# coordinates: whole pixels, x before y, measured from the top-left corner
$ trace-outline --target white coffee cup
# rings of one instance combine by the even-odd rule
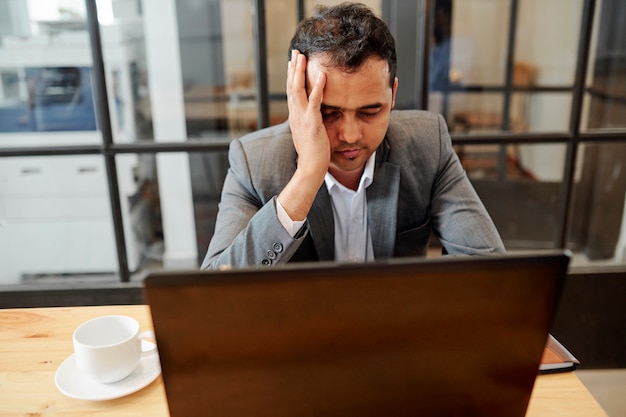
[[[134,371],[143,355],[153,354],[156,350],[156,345],[144,351],[141,345],[142,339],[155,339],[154,332],[150,331],[140,332],[140,325],[134,318],[118,315],[102,316],[85,322],[75,329],[73,336],[74,353],[77,367],[87,376],[99,383],[111,383],[119,381],[127,377]]]

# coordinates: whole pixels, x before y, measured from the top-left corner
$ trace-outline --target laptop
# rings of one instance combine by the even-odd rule
[[[565,278],[569,255],[566,251],[535,254],[476,257],[405,258],[361,264],[321,263],[290,264],[266,269],[235,269],[224,271],[154,272],[144,280],[144,292],[151,311],[162,368],[163,379],[171,417],[196,416],[431,416],[474,415],[521,416],[525,413]]]

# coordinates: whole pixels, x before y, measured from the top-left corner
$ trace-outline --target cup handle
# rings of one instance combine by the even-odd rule
[[[145,331],[139,334],[138,338],[141,342],[145,339],[150,339],[148,340],[150,343],[151,347],[147,349],[144,349],[145,344],[142,343],[142,350],[141,355],[144,356],[149,355],[156,352],[157,350],[156,339],[155,334],[153,331],[149,330],[150,331]]]

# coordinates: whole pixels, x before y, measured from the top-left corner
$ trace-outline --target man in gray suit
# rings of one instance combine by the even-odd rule
[[[492,254],[504,252],[504,246],[493,223],[469,181],[453,149],[444,119],[438,114],[420,111],[392,111],[398,86],[395,42],[386,24],[363,5],[343,4],[338,6],[318,8],[316,14],[300,23],[291,42],[287,80],[288,122],[253,133],[231,143],[229,151],[230,167],[224,184],[215,230],[202,268],[272,265],[297,261],[332,260],[357,262],[403,256],[425,256],[432,231],[439,239],[447,254]]]

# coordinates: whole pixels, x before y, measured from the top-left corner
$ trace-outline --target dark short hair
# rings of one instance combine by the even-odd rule
[[[322,54],[327,56],[328,60],[325,64],[350,72],[358,70],[367,59],[374,57],[387,61],[390,74],[390,84],[393,88],[397,67],[395,41],[386,23],[378,17],[366,6],[362,4],[345,2],[335,6],[317,6],[314,15],[299,22],[290,44],[289,57],[295,48],[308,58]]]

